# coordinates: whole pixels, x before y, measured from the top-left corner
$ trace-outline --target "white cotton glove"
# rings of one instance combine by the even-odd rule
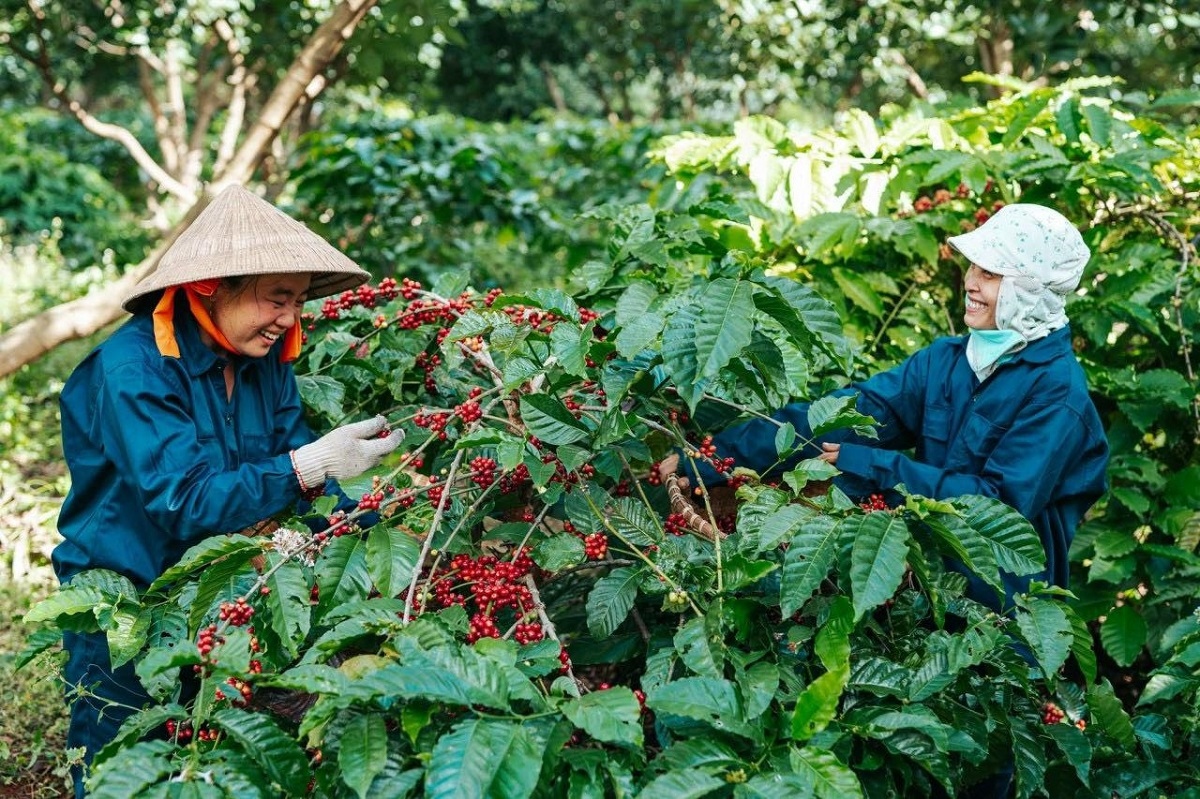
[[[386,427],[386,420],[382,415],[370,419],[336,428],[314,442],[298,448],[292,452],[292,460],[303,488],[310,489],[324,485],[327,478],[338,480],[355,477],[375,466],[387,455],[399,446],[404,437],[402,431],[394,431],[382,438],[377,437]]]

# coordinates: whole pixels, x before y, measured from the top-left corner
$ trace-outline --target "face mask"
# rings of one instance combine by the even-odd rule
[[[968,361],[973,371],[981,382],[991,375],[999,365],[1009,360],[1018,352],[1026,346],[1025,338],[1018,332],[1011,330],[972,330],[969,336],[966,351]]]

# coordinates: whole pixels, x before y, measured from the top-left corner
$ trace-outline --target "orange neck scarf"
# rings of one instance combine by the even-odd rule
[[[206,333],[222,348],[232,354],[240,354],[217,327],[200,298],[213,296],[219,284],[219,279],[209,279],[175,286],[167,287],[152,314],[155,339],[160,355],[179,358],[180,354],[174,326],[175,297],[177,290],[182,289],[187,299],[189,307],[200,328]],[[284,334],[284,344],[280,352],[280,362],[292,362],[299,356],[302,339],[301,327],[298,319]]]

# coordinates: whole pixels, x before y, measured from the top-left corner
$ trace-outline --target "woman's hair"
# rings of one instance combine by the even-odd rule
[[[259,275],[238,275],[225,277],[220,279],[220,287],[226,289],[231,297],[236,297],[249,288],[257,281]]]

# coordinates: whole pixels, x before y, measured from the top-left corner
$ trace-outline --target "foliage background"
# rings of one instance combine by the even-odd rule
[[[888,364],[936,334],[956,329],[958,264],[939,255],[937,243],[993,203],[1023,198],[1055,205],[1086,227],[1098,281],[1072,303],[1078,347],[1113,442],[1112,492],[1081,531],[1074,549],[1076,608],[1093,623],[1101,665],[1131,710],[1149,685],[1165,701],[1194,694],[1194,663],[1174,661],[1168,678],[1150,678],[1194,628],[1200,507],[1195,374],[1198,306],[1195,252],[1185,246],[1197,233],[1197,78],[1186,66],[1200,61],[1200,19],[1184,2],[971,3],[571,2],[564,0],[383,3],[335,68],[333,90],[303,114],[261,176],[273,198],[361,260],[378,277],[465,275],[479,287],[578,286],[636,202],[669,212],[709,194],[733,197],[740,212],[718,224],[719,235],[835,301],[850,336],[862,347],[858,375]],[[70,119],[32,53],[38,6],[8,0],[0,6],[0,332],[42,308],[88,292],[138,261],[179,208],[112,140],[97,139]],[[6,579],[38,590],[46,583],[56,504],[66,488],[57,439],[56,390],[92,342],[76,341],[0,381],[0,511]],[[121,26],[83,2],[63,6],[129,46],[175,42],[197,54],[195,31],[226,13],[251,53],[262,89],[276,80],[288,54],[328,4],[179,4],[180,16]],[[138,70],[101,42],[69,37],[51,26],[44,40],[53,74],[102,119],[124,127],[156,157],[155,116],[135,87]],[[972,192],[917,213],[916,202],[962,182]],[[802,170],[817,192],[799,197],[787,180]],[[886,194],[870,200],[871,173],[890,173]],[[15,732],[15,751],[48,752]],[[1001,76],[995,80],[962,80],[977,69]],[[49,718],[57,709],[49,701],[32,712]],[[220,114],[206,135],[216,141]],[[200,92],[196,74],[184,91]]]

